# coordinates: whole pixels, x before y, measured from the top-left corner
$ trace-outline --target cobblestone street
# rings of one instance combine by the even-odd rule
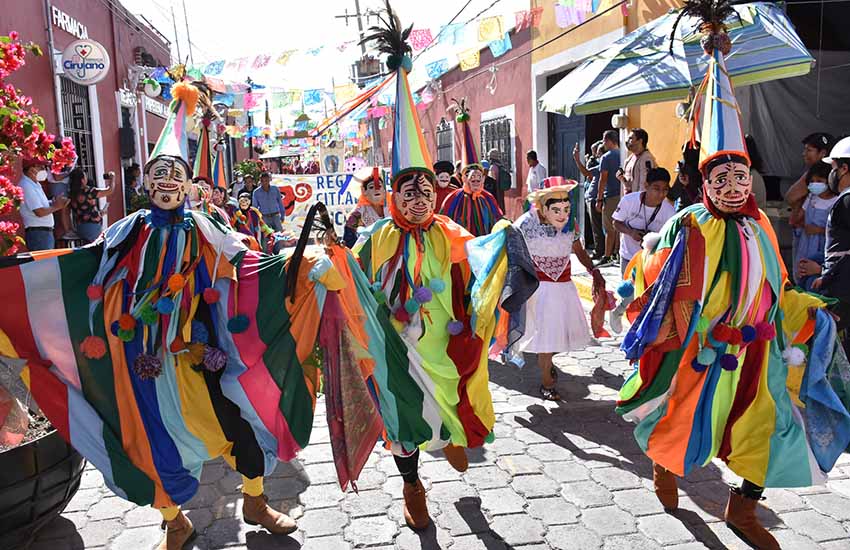
[[[630,368],[613,339],[582,351],[555,357],[560,370],[559,387],[564,401],[555,405],[537,398],[539,375],[533,363],[520,370],[491,363],[491,386],[497,419],[495,443],[470,453],[470,469],[464,474],[455,473],[441,455],[423,453],[420,473],[428,490],[428,502],[434,525],[419,535],[406,527],[402,518],[401,481],[391,455],[377,447],[358,482],[359,494],[340,492],[329,443],[323,400],[318,402],[311,444],[292,464],[281,464],[264,485],[272,503],[298,520],[300,530],[291,537],[274,537],[241,521],[240,477],[220,461],[206,465],[197,495],[184,507],[199,534],[192,549],[263,549],[344,550],[349,548],[487,550],[559,550],[746,549],[722,521],[728,491],[727,484],[741,482],[720,464],[704,468],[680,482],[680,510],[674,515],[666,515],[651,490],[651,465],[635,443],[631,427],[613,412],[615,396]],[[111,494],[96,470],[86,471],[81,488],[61,518],[44,529],[32,550],[120,549],[139,550],[152,548],[162,536],[159,513],[149,508],[139,508]],[[850,549],[850,455],[844,454],[826,486],[795,490],[768,490],[759,514],[786,550]],[[617,279],[613,273],[605,273],[609,282]]]

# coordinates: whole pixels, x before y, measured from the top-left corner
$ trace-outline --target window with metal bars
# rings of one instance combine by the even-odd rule
[[[454,162],[454,146],[453,125],[443,117],[436,128],[437,150],[437,161],[443,161]]]
[[[90,104],[88,91],[87,87],[76,83],[61,76],[62,106],[63,122],[65,135],[73,140],[78,159],[76,165],[85,171],[89,181],[93,182],[97,181],[95,171],[95,163]]]
[[[503,166],[507,171],[512,173],[513,167],[514,155],[511,138],[511,130],[512,120],[507,117],[502,116],[482,121],[480,126],[481,142],[481,152],[482,158],[486,158],[487,153],[492,149],[500,150],[501,156],[500,160]]]

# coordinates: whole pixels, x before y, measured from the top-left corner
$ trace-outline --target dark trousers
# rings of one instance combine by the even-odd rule
[[[603,227],[602,213],[596,210],[594,202],[586,202],[586,212],[588,213],[590,220],[590,225],[593,237],[593,249],[596,255],[600,256],[604,255],[605,249],[605,237]]]

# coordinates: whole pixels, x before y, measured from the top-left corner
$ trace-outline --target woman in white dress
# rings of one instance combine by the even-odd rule
[[[516,344],[516,351],[537,354],[541,373],[540,393],[544,400],[561,400],[556,388],[557,370],[551,361],[555,354],[584,348],[593,340],[577,289],[571,279],[571,254],[575,255],[592,276],[594,286],[604,286],[604,280],[583,247],[577,233],[576,217],[579,194],[576,182],[558,176],[545,179],[541,189],[529,195],[530,209],[513,224],[523,236],[535,266],[541,284],[525,305],[525,333]]]

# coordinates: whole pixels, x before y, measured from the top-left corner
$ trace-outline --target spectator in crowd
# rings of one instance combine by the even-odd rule
[[[78,166],[69,174],[69,186],[70,204],[76,226],[76,232],[85,245],[96,240],[102,231],[103,227],[102,211],[98,200],[109,196],[115,191],[116,183],[113,172],[106,173],[107,188],[99,188],[89,182],[85,171]]]
[[[604,143],[600,141],[591,145],[591,154],[586,165],[582,163],[578,142],[574,147],[573,154],[574,160],[579,170],[585,178],[585,201],[587,206],[586,211],[590,221],[593,243],[593,250],[591,256],[593,260],[599,260],[605,256],[605,235],[603,230],[602,213],[595,208],[595,202],[598,194],[599,174],[599,160],[604,152]]]
[[[629,153],[623,169],[617,172],[617,177],[622,184],[624,193],[644,191],[646,183],[648,170],[656,166],[655,158],[647,148],[649,136],[645,129],[635,128],[629,134],[626,144]]]
[[[529,193],[540,189],[543,181],[547,176],[547,172],[545,168],[538,160],[538,156],[536,150],[529,150],[527,153],[526,158],[529,168],[528,176],[526,180],[527,190]]]
[[[843,333],[841,337],[845,352],[850,356],[850,283],[850,209],[850,137],[845,137],[833,147],[829,156],[823,160],[831,163],[831,170],[828,178],[830,190],[839,196],[833,207],[827,222],[825,244],[825,260],[821,277],[813,283],[813,289],[838,300],[833,310],[838,316],[838,330]]]
[[[829,189],[828,182],[831,166],[823,162],[817,162],[810,167],[807,176],[809,194],[805,200],[802,209],[804,213],[804,228],[794,228],[795,252],[794,261],[795,271],[794,276],[798,285],[806,290],[812,290],[812,285],[815,279],[820,275],[825,257],[825,236],[828,217],[833,206],[838,199],[837,195]]]
[[[218,208],[228,216],[226,222],[229,226],[232,222],[231,218],[233,210],[228,203],[226,190],[222,187],[213,187],[211,194],[211,199],[214,206]]]
[[[54,249],[55,245],[53,213],[65,208],[69,203],[69,199],[65,196],[59,196],[49,201],[41,184],[48,179],[48,171],[45,163],[37,160],[25,160],[23,164],[23,174],[19,184],[23,192],[23,201],[20,212],[25,230],[25,237],[28,250],[33,251]]]
[[[746,135],[745,139],[747,150],[751,163],[752,188],[751,193],[754,197],[758,207],[763,208],[766,206],[767,194],[765,183],[762,175],[764,168],[763,161],[754,138],[750,135]]]
[[[702,200],[702,174],[698,167],[700,143],[691,144],[687,141],[683,147],[683,159],[677,163],[677,177],[668,194],[668,198],[675,206],[677,212],[689,206]]]
[[[790,223],[797,228],[804,223],[804,217],[802,209],[802,203],[808,195],[808,186],[807,179],[808,169],[817,162],[822,161],[829,154],[835,139],[830,133],[816,132],[807,136],[802,140],[803,148],[802,155],[806,170],[796,182],[790,187],[785,195],[786,202],[791,205],[792,209]]]
[[[615,257],[618,246],[618,234],[613,224],[613,214],[619,202],[621,193],[620,184],[616,175],[620,168],[619,136],[617,130],[607,130],[603,135],[603,146],[606,151],[600,159],[600,174],[595,205],[595,209],[601,214],[605,236],[605,247],[604,256],[598,265],[608,265],[616,262]]]
[[[253,206],[257,208],[261,213],[266,224],[274,230],[279,232],[283,230],[282,224],[285,214],[280,190],[275,186],[270,186],[271,176],[269,172],[263,172],[260,177],[260,187],[254,190],[252,195],[253,199]]]
[[[646,191],[634,192],[623,196],[613,216],[613,223],[620,235],[620,267],[623,278],[627,280],[626,271],[628,264],[641,248],[645,234],[659,232],[663,226],[676,212],[674,207],[667,199],[671,177],[667,170],[660,167],[649,169],[646,176]],[[633,298],[629,297],[623,299],[610,314],[610,326],[617,333],[622,332],[622,317]]]
[[[240,196],[243,191],[253,194],[253,193],[256,188],[256,183],[254,178],[251,174],[246,174],[243,178],[241,184],[237,179],[237,182],[233,184],[232,195],[234,198]]]
[[[511,175],[504,166],[501,161],[501,152],[494,148],[488,152],[489,167],[485,181],[485,189],[493,195],[503,213],[505,210],[505,191],[511,189],[512,185]]]

